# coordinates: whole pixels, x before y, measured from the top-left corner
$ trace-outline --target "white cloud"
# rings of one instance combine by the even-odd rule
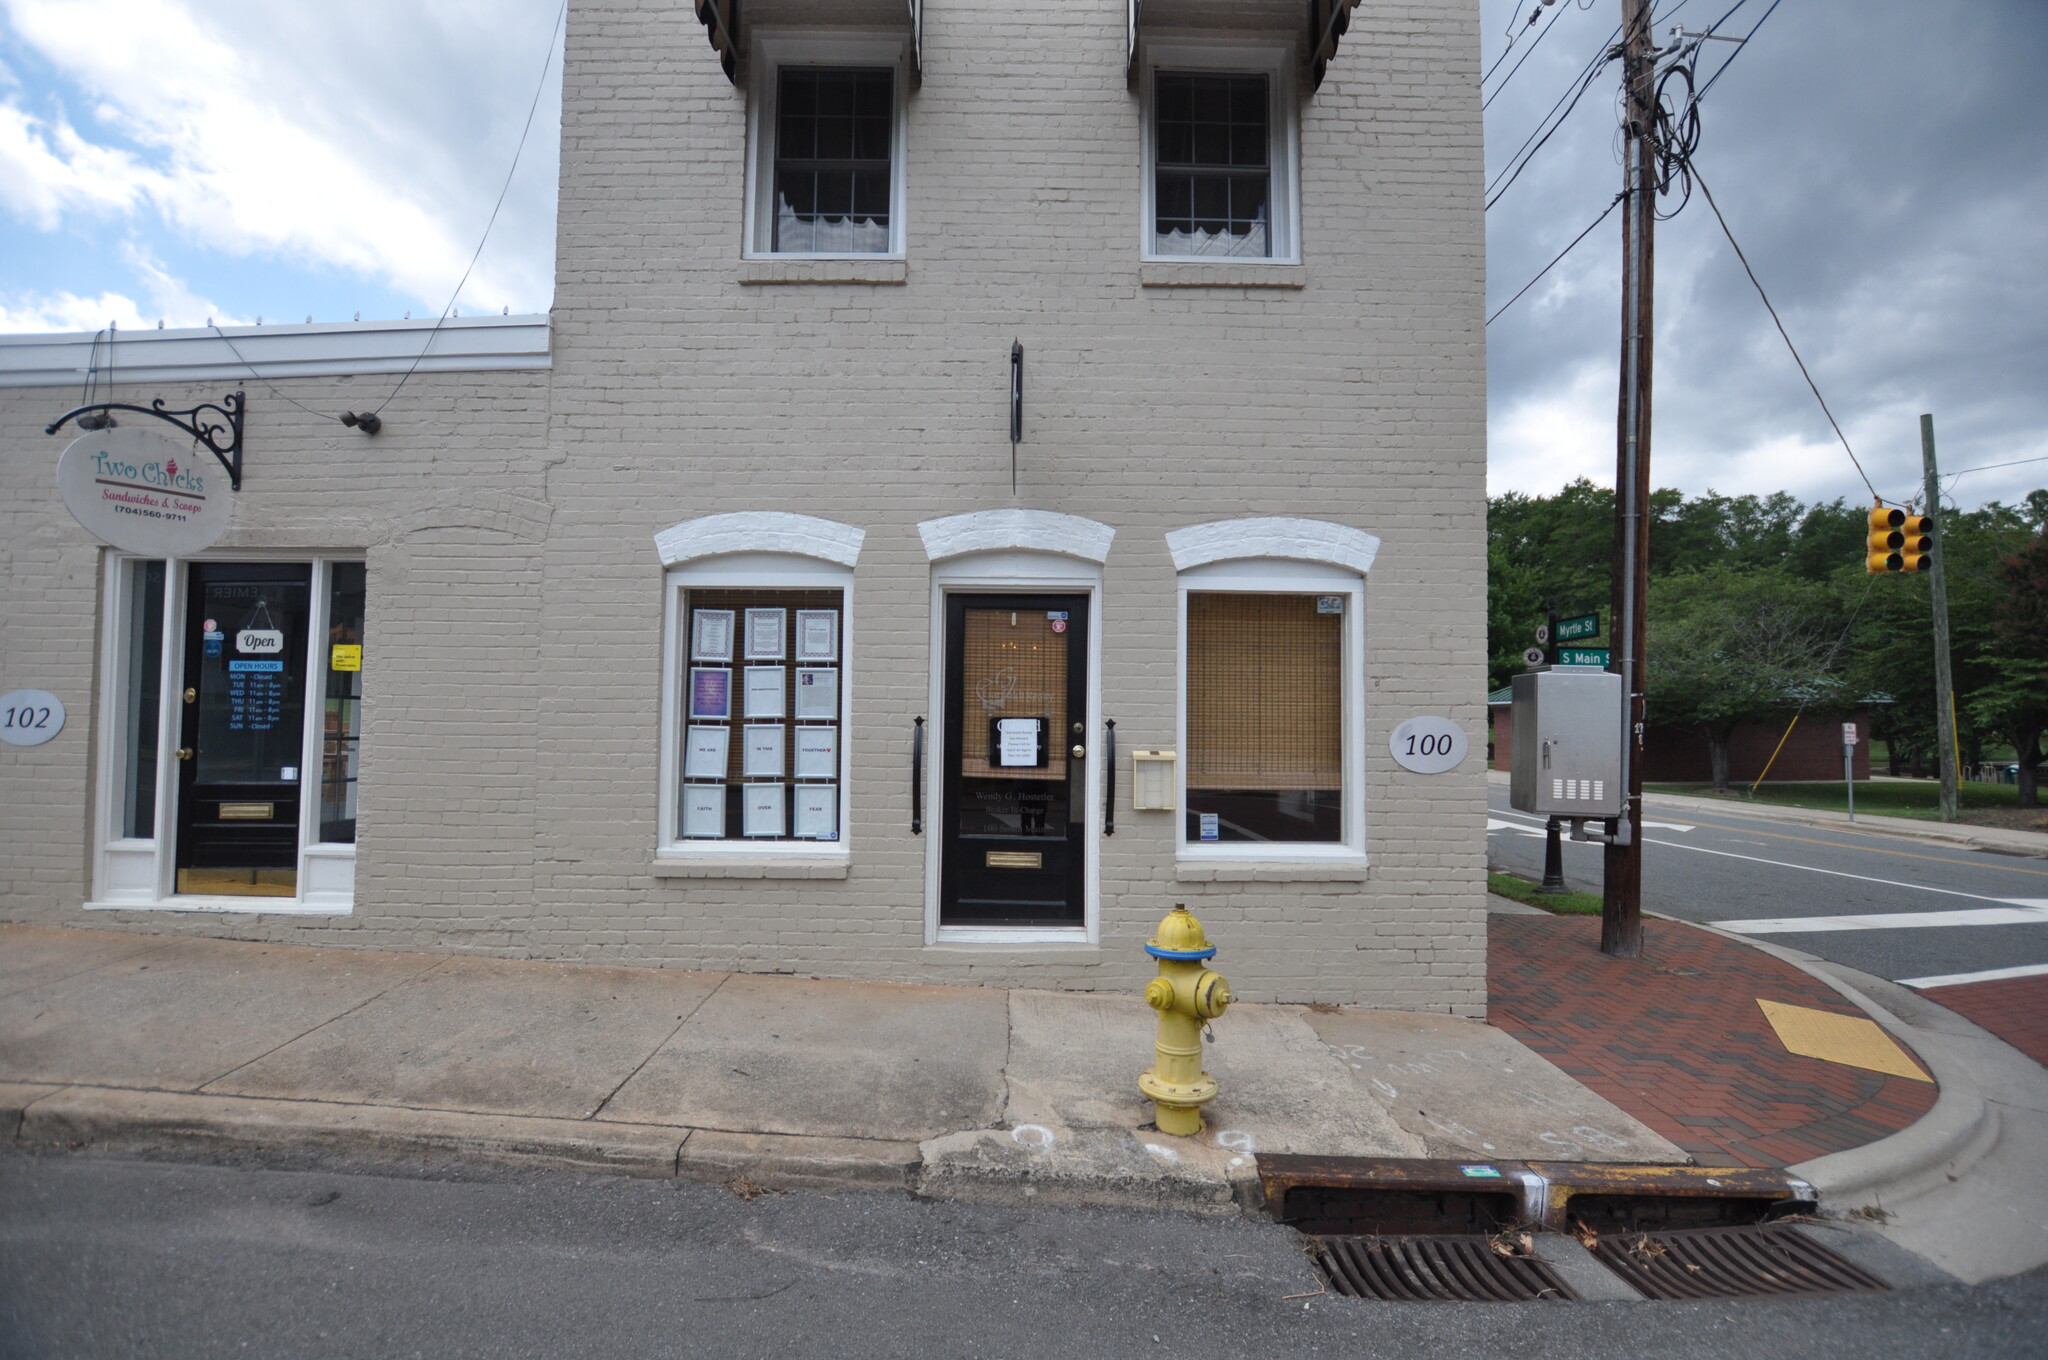
[[[123,330],[153,329],[160,323],[171,328],[196,327],[212,321],[224,326],[249,324],[247,319],[229,315],[209,300],[193,293],[184,281],[174,276],[151,252],[131,241],[123,244],[120,255],[144,286],[147,308],[128,295],[110,290],[90,298],[63,291],[0,297],[0,333],[98,331],[110,323]]]
[[[259,255],[373,277],[437,310],[465,267],[508,163],[519,125],[500,126],[509,103],[522,121],[538,67],[546,17],[523,25],[494,10],[469,8],[422,19],[411,7],[378,0],[342,8],[141,0],[7,0],[7,15],[20,41],[91,95],[104,136],[96,144],[66,122],[37,119],[13,100],[0,114],[0,203],[45,231],[73,212],[154,214],[188,241],[231,255]],[[487,252],[464,295],[471,307],[545,307],[552,290],[552,252],[535,240],[552,236],[552,180],[507,211],[545,219],[543,228],[501,220],[502,248]],[[552,113],[538,120],[527,151],[545,160]]]

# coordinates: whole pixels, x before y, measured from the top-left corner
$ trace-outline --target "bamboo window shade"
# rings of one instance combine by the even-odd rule
[[[1044,611],[970,608],[965,611],[963,647],[964,714],[960,771],[964,776],[1035,780],[1064,780],[1067,776],[1066,711],[1069,633],[1055,633]],[[994,766],[989,761],[989,719],[1039,717],[1047,720],[1048,763],[1045,769]]]
[[[1187,787],[1204,790],[1330,790],[1341,788],[1342,666],[1343,615],[1318,613],[1315,595],[1189,592],[1187,608]]]

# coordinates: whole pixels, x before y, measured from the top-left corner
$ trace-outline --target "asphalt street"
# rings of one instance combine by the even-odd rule
[[[1689,920],[1715,922],[1898,982],[2048,963],[2048,860],[1774,821],[1769,813],[1670,814],[1651,808],[1646,815],[1643,902],[1645,909]],[[1510,809],[1507,788],[1489,787],[1489,864],[1540,878],[1544,855],[1543,819]],[[1601,846],[1565,839],[1564,873],[1569,887],[1597,894],[1601,889]]]
[[[739,1195],[693,1183],[531,1174],[429,1180],[341,1166],[285,1170],[0,1153],[0,1353],[9,1357],[410,1356],[452,1357],[705,1356],[1019,1357],[1124,1355],[1465,1357],[1493,1354],[1585,1360],[1709,1357],[2032,1357],[2048,1327],[2048,1275],[1839,1298],[1747,1303],[1371,1304],[1320,1293],[1294,1232],[1273,1224],[1125,1212],[991,1209],[873,1193]]]

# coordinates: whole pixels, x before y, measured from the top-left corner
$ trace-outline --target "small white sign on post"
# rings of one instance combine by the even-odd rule
[[[1857,724],[1853,722],[1846,722],[1842,724],[1843,744],[1847,746],[1858,745],[1859,739]]]
[[[1403,768],[1422,774],[1445,773],[1457,767],[1467,755],[1468,741],[1461,727],[1450,719],[1438,716],[1421,716],[1405,720],[1394,728],[1389,739],[1389,751]]]

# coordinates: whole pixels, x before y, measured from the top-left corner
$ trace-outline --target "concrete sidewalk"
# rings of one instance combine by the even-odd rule
[[[977,1201],[1111,1204],[1230,1214],[1258,1199],[1254,1152],[1685,1162],[1685,1152],[1502,1031],[1475,1021],[1394,1012],[1238,1004],[1217,1022],[1207,1064],[1222,1086],[1203,1135],[1181,1140],[1154,1133],[1135,1078],[1151,1061],[1155,1017],[1137,996],[914,986],[505,961],[12,926],[0,927],[0,1135],[27,1143],[221,1146],[451,1158],[793,1187],[874,1186]]]

